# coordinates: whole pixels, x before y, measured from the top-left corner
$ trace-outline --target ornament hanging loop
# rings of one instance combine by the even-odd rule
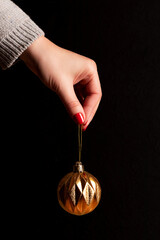
[[[82,125],[78,124],[78,141],[79,155],[79,162],[81,162],[81,157],[82,153],[81,155],[82,151]]]

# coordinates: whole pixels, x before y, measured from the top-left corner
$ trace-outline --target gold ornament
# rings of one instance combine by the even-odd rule
[[[97,179],[92,175],[84,170],[84,167],[81,162],[82,138],[82,129],[80,125],[78,128],[79,156],[79,159],[73,167],[73,172],[71,172],[64,176],[59,183],[57,190],[57,194],[59,203],[62,208],[66,211],[72,214],[77,215],[83,215],[88,213],[92,211],[96,208],[99,203],[101,196],[101,188],[99,183]]]

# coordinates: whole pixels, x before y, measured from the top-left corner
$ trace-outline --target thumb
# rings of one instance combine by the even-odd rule
[[[58,95],[59,95],[60,98],[67,110],[72,119],[78,124],[83,124],[85,119],[85,114],[82,106],[80,102],[77,97],[73,87],[72,85],[69,89],[69,86],[66,86],[66,88],[61,90]]]

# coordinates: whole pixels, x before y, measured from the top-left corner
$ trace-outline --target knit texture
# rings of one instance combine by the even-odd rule
[[[0,0],[0,65],[2,69],[5,69],[10,67],[28,47],[30,45],[39,37],[44,35],[44,32],[31,20],[29,16],[25,13],[15,4],[12,1],[8,0]]]

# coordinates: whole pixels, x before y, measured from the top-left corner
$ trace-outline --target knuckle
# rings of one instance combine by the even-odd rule
[[[87,65],[90,71],[93,72],[97,71],[97,65],[95,61],[91,59],[88,59],[88,64]]]
[[[79,106],[79,102],[75,100],[76,101],[72,101],[68,102],[68,107],[69,105],[71,109],[77,108]]]
[[[97,99],[98,104],[101,100],[102,96],[102,92],[100,92],[102,91],[98,92]]]
[[[97,102],[100,103],[102,96],[102,92],[101,89],[98,93],[97,91]]]
[[[99,95],[100,97],[100,101],[102,97],[102,90],[101,89]]]

